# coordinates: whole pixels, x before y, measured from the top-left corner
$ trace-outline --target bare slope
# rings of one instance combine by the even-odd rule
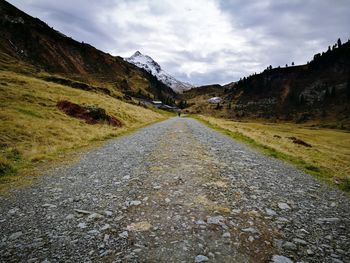
[[[152,98],[162,99],[166,97],[173,97],[174,93],[171,89],[159,81],[149,73],[125,61],[120,57],[115,57],[99,50],[88,44],[80,43],[48,26],[45,22],[30,16],[19,10],[5,1],[0,1],[0,51],[12,58],[34,66],[38,70],[57,74],[80,81],[108,88],[113,94],[115,90],[130,95],[143,95]]]
[[[54,159],[68,151],[75,150],[94,142],[103,140],[120,134],[134,128],[140,127],[146,124],[166,118],[166,116],[147,109],[126,103],[104,94],[98,94],[94,92],[80,90],[12,72],[6,71],[0,71],[0,118],[1,122],[0,131],[0,177],[9,181],[10,177],[3,178],[6,173],[10,175],[43,160]],[[122,127],[115,127],[102,120],[93,125],[81,119],[67,115],[57,107],[57,103],[63,100],[78,104],[101,109],[121,123]]]
[[[269,68],[261,73],[245,77],[236,83],[232,83],[221,87],[212,85],[210,89],[206,87],[192,90],[184,94],[188,100],[188,104],[193,106],[187,110],[194,113],[201,113],[228,118],[266,119],[303,122],[316,120],[320,122],[333,124],[350,128],[350,41],[349,41],[321,54],[316,54],[309,64],[304,65],[287,67]],[[223,97],[223,103],[216,108],[217,105],[211,106],[206,101],[214,95]]]

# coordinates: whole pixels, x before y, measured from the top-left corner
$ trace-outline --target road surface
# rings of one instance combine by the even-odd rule
[[[349,196],[325,185],[285,163],[265,156],[217,132],[190,118],[172,118],[160,123],[141,129],[133,134],[112,140],[85,155],[77,162],[65,167],[59,167],[38,179],[32,186],[12,190],[10,195],[0,197],[0,262],[287,262],[350,262],[350,200]]]

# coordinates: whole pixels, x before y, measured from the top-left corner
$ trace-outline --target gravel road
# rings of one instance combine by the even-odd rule
[[[326,185],[282,162],[265,156],[189,118],[172,118],[160,123],[141,129],[133,134],[109,141],[102,147],[88,153],[75,163],[67,167],[58,167],[38,179],[32,186],[12,190],[10,195],[0,197],[0,262],[274,262],[279,263],[302,262],[319,262],[350,263],[350,196]]]

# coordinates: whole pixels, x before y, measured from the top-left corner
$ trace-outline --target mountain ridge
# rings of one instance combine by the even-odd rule
[[[5,1],[0,1],[0,51],[2,59],[1,67],[13,70],[22,70],[13,65],[11,69],[6,61],[9,57],[14,61],[22,62],[33,67],[36,72],[42,71],[51,74],[58,74],[67,78],[97,86],[102,86],[110,91],[110,95],[117,96],[122,96],[119,94],[125,94],[129,96],[141,96],[150,99],[162,99],[175,96],[173,90],[159,81],[146,71],[126,62],[119,56],[114,56],[99,50],[92,46],[83,42],[81,43],[52,28],[44,22],[25,13],[9,3]]]
[[[126,61],[137,66],[137,67],[145,69],[148,72],[153,75],[157,77],[157,79],[163,83],[171,88],[177,93],[182,93],[187,90],[194,88],[194,86],[188,83],[180,81],[175,78],[161,68],[161,67],[154,59],[147,55],[143,55],[140,51],[136,51],[131,57],[125,58],[123,59]]]
[[[306,64],[296,66],[271,68],[271,66],[259,74],[255,74],[225,85],[207,85],[184,92],[183,99],[188,100],[188,112],[212,115],[218,117],[233,119],[257,119],[301,122],[314,121],[326,123],[333,123],[331,126],[350,129],[350,41],[343,43],[339,39],[336,45],[324,52],[316,54],[312,60]],[[208,99],[216,96],[222,97],[223,101],[220,105],[208,105]]]

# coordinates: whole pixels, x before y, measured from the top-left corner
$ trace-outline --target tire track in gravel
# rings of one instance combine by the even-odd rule
[[[20,189],[13,189],[10,196],[0,196],[0,262],[151,262],[274,262],[278,263],[303,262],[350,263],[350,199],[348,195],[326,185],[282,162],[262,155],[243,145],[206,127],[193,119],[173,118],[111,141],[85,155],[76,163],[66,167],[58,167],[36,181],[32,186]]]

